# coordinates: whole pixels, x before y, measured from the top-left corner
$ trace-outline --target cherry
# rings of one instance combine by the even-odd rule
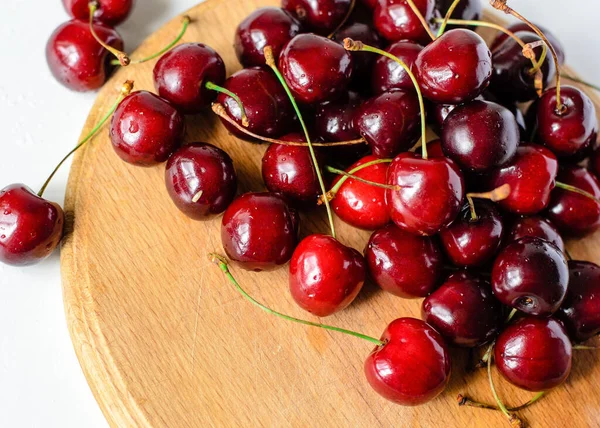
[[[112,58],[108,51],[97,42],[90,31],[88,21],[74,19],[59,26],[49,38],[46,48],[46,59],[51,72],[58,82],[70,89],[76,91],[92,91],[101,87],[105,82],[112,68],[110,62]],[[108,45],[120,50],[124,47],[122,38],[113,28],[101,23],[95,23],[94,28],[100,39]]]
[[[560,231],[564,234],[579,236],[586,235],[600,228],[600,205],[598,201],[600,197],[600,181],[585,168],[576,166],[569,166],[562,168],[558,175],[559,182],[584,191],[593,196],[595,200],[572,191],[556,188],[552,192],[547,215]]]
[[[450,19],[473,20],[480,20],[483,12],[483,8],[481,0],[461,0],[456,7],[450,17]],[[454,0],[436,0],[436,6],[442,16],[446,15]]]
[[[114,26],[126,20],[133,8],[134,0],[95,0],[100,4],[94,16],[95,20],[110,26]],[[83,20],[88,20],[90,15],[89,6],[90,0],[62,0],[63,5],[68,13],[75,18]]]
[[[326,38],[313,34],[299,34],[284,46],[279,58],[279,68],[297,101],[307,104],[318,103],[334,99],[343,94],[351,80],[353,65],[352,56],[339,44]]]
[[[380,0],[360,0],[363,5],[372,10],[376,7],[379,1]]]
[[[381,338],[384,345],[376,347],[366,359],[364,369],[367,380],[373,389],[383,397],[400,405],[411,406],[423,404],[437,397],[445,388],[449,381],[451,370],[451,364],[449,351],[441,335],[423,321],[412,318],[402,318],[394,321],[387,327]]]
[[[558,247],[545,240],[533,237],[526,237],[509,244],[503,249],[495,260],[492,272],[492,286],[496,298],[506,305],[517,309],[527,314],[535,316],[549,316],[557,311],[565,297],[569,280],[569,275],[566,257]]]
[[[379,286],[386,291],[403,298],[421,298],[430,294],[439,284],[443,269],[443,256],[436,241],[432,238],[414,235],[404,231],[394,225],[389,225],[372,233],[365,250],[365,256],[369,269],[370,275]]]
[[[513,213],[525,215],[534,215],[546,208],[550,199],[550,194],[555,185],[555,181],[558,170],[558,163],[554,154],[544,147],[536,145],[520,145],[517,150],[515,157],[507,164],[491,172],[489,178],[489,188],[496,188],[506,184],[510,185],[511,191],[507,198],[498,202],[502,208]]]
[[[600,301],[597,296],[600,296],[600,267],[594,263],[583,261],[569,261],[569,286],[566,298],[556,315],[564,324],[571,338],[577,342],[582,342],[587,340],[600,333]]]
[[[297,17],[297,18],[308,31],[326,36],[334,31],[344,20],[349,14],[352,2],[351,0],[321,0],[317,1],[309,0],[282,0],[282,8]]]
[[[549,390],[563,383],[570,373],[572,360],[572,346],[564,328],[561,323],[552,318],[542,319],[526,317],[518,320],[513,324],[508,326],[499,336],[495,348],[495,362],[500,373],[511,383],[523,389],[535,392]]]
[[[464,29],[454,29],[447,32],[424,48],[418,56],[415,65],[417,78],[424,96],[433,102],[457,104],[472,100],[482,93],[489,83],[492,75],[492,56],[483,39],[473,31]]]
[[[543,27],[538,25],[537,27],[544,33],[557,53],[560,64],[564,64],[565,58],[565,49],[557,38],[548,30]],[[506,29],[514,33],[521,32],[529,32],[534,34],[530,26],[524,22],[518,21],[508,26]],[[490,47],[491,51],[495,51],[500,45],[510,37],[507,33],[500,32],[491,43]]]
[[[598,147],[592,154],[590,158],[588,166],[591,171],[595,176],[596,178],[600,178],[600,147]]]
[[[456,220],[447,228],[440,232],[442,247],[452,263],[458,266],[480,266],[493,259],[500,247],[504,228],[502,218],[494,205],[486,201],[475,201],[475,208],[477,215],[477,219],[473,220],[470,212],[470,208],[468,204],[463,207]]]
[[[215,99],[216,93],[206,88],[206,83],[210,82],[220,85],[225,81],[226,70],[224,62],[217,52],[205,44],[199,43],[187,43],[179,45],[163,55],[154,68],[154,85],[159,95],[169,101],[182,113],[191,114],[198,113]]]
[[[492,340],[499,333],[503,320],[502,307],[492,294],[489,283],[475,276],[461,271],[450,276],[443,285],[426,298],[422,304],[422,319],[442,334],[449,344],[462,347],[478,347]]]
[[[32,265],[41,261],[50,255],[58,246],[62,238],[64,223],[64,212],[58,204],[50,202],[40,197],[23,184],[12,184],[0,190],[0,262],[11,265],[18,266]]]
[[[370,78],[373,66],[377,57],[367,52],[351,52],[353,60],[352,87],[364,93],[369,93],[369,88],[368,82]],[[335,36],[335,40],[342,43],[344,39],[349,38],[356,40],[375,47],[381,47],[382,43],[380,37],[375,30],[368,25],[363,23],[356,22],[346,26],[337,32]]]
[[[113,147],[120,158],[129,163],[141,166],[151,166],[166,161],[173,152],[181,145],[184,136],[185,126],[184,118],[171,104],[159,97],[147,91],[138,91],[131,94],[120,103],[111,120],[110,135]]]
[[[431,39],[427,31],[406,0],[380,0],[374,10],[373,22],[376,30],[386,39],[391,42],[402,40],[410,40],[419,43],[429,43]],[[414,3],[421,14],[428,23],[433,19],[435,2],[434,0],[414,0]]]
[[[376,95],[395,89],[414,90],[414,85],[406,71],[395,61],[393,61],[386,57],[380,56],[376,61],[372,69],[371,84],[372,91]],[[423,46],[410,41],[403,40],[391,44],[386,51],[403,61],[414,73],[415,71],[413,66],[419,53],[423,50]]]
[[[301,25],[289,12],[277,7],[264,7],[258,9],[253,12],[238,25],[235,35],[234,46],[238,61],[245,67],[265,65],[265,61],[263,50],[265,46],[272,46],[274,57],[278,57],[284,45],[290,40],[301,32]]]
[[[506,234],[506,242],[509,243],[513,242],[525,237],[534,237],[543,239],[553,244],[557,247],[564,253],[565,251],[565,247],[563,239],[553,224],[548,219],[538,216],[532,217],[523,217],[516,219]]]
[[[514,115],[507,109],[496,103],[476,100],[453,109],[449,114],[443,124],[442,141],[444,153],[456,162],[464,169],[477,172],[483,172],[503,165],[515,156],[520,140],[519,128]]]
[[[272,193],[246,193],[233,201],[226,210],[222,219],[221,236],[223,247],[229,258],[239,263],[242,268],[255,271],[271,270],[286,263],[291,257],[297,244],[299,217],[295,209],[289,207],[283,196]]]
[[[460,211],[465,194],[464,180],[461,172],[457,165],[451,160],[443,157],[427,159],[423,159],[419,156],[410,152],[401,154],[394,159],[389,168],[387,184],[400,186],[400,190],[386,190],[386,200],[392,221],[401,228],[411,233],[423,235],[433,235],[452,223]]]
[[[286,133],[291,126],[295,118],[293,109],[285,91],[273,73],[263,67],[254,67],[241,70],[235,73],[225,81],[223,87],[238,96],[244,108],[248,121],[247,129],[256,134],[271,138],[276,138]],[[220,93],[217,97],[217,101],[224,106],[229,117],[236,121],[239,125],[243,125],[243,116],[240,106],[236,100],[224,93]],[[226,120],[220,119],[224,126],[233,134],[239,138],[249,140],[248,134],[242,132],[237,128],[231,125]]]
[[[227,208],[234,198],[237,190],[237,177],[232,160],[227,153],[219,148],[207,143],[193,143],[182,147],[174,153],[167,162],[165,178],[167,190],[174,203],[184,214],[193,219],[200,220],[222,212]]]
[[[391,92],[387,92],[367,100],[357,112],[354,121],[355,128],[369,145],[374,155],[380,158],[392,157],[411,148],[418,141],[420,128],[419,127],[421,118],[418,99],[413,91],[396,90]]]

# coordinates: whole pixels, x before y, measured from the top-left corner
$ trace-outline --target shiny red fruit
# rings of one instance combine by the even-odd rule
[[[134,4],[134,0],[97,0],[99,7],[94,15],[94,19],[105,24],[113,26],[125,21],[130,14]],[[72,17],[84,20],[88,20],[90,15],[89,6],[90,0],[61,0],[65,9]]]
[[[375,29],[385,38],[390,42],[394,42],[400,40],[410,40],[419,43],[427,43],[432,40],[424,28],[421,22],[405,0],[380,0],[374,10],[373,21]],[[429,23],[434,16],[434,8],[435,4],[434,0],[413,0],[421,14]]]
[[[391,60],[384,56],[380,56],[376,61],[372,69],[371,80],[371,87],[374,94],[378,95],[394,89],[403,89],[409,91],[414,91],[414,84],[404,69],[396,62]],[[385,50],[395,56],[406,64],[413,73],[416,71],[414,65],[418,55],[424,47],[414,42],[403,40],[392,44]]]
[[[563,239],[554,225],[546,218],[538,216],[534,216],[532,217],[523,217],[516,219],[507,233],[505,242],[508,244],[525,237],[534,237],[543,239],[553,244],[563,252],[565,252],[565,247]]]
[[[311,0],[282,0],[282,8],[286,10],[297,18],[307,30],[324,36],[328,36],[339,26],[349,13],[352,2],[352,0],[321,0],[317,1]]]

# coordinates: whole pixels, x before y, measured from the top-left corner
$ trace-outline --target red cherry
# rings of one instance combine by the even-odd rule
[[[415,63],[416,77],[419,82],[424,96],[433,102],[457,104],[472,100],[482,93],[489,83],[492,75],[492,56],[484,40],[473,31],[464,29],[454,29],[447,32],[424,48],[419,55]]]
[[[596,178],[600,178],[600,147],[598,147],[593,153],[591,157],[590,158],[588,167],[589,167],[591,171],[595,176]]]
[[[372,69],[371,86],[373,92],[375,96],[394,89],[402,89],[410,91],[414,91],[414,84],[404,69],[396,62],[384,56],[380,56],[376,61]],[[414,64],[419,53],[423,50],[423,46],[410,41],[398,41],[391,45],[385,50],[396,57],[406,64],[413,73],[415,73]]]
[[[293,298],[300,307],[316,316],[323,317],[331,315],[344,309],[351,304],[362,288],[366,274],[365,262],[361,254],[354,249],[345,246],[331,236],[313,234],[302,240],[294,252],[290,264],[289,286]]]
[[[0,262],[11,265],[18,266],[32,265],[39,262],[49,256],[58,246],[62,238],[64,223],[64,212],[58,204],[50,202],[38,196],[30,189],[22,184],[11,184],[0,191]]]
[[[102,87],[113,67],[109,64],[113,56],[96,41],[90,31],[88,22],[82,20],[74,19],[59,26],[49,38],[46,48],[46,57],[49,68],[56,80],[68,88],[75,91],[92,91]],[[122,38],[114,29],[101,23],[95,23],[94,28],[99,38],[108,45],[120,50],[124,47]]]
[[[429,237],[423,237],[411,234],[400,229],[394,225],[388,225],[372,234],[365,250],[365,257],[367,261],[370,273],[375,282],[383,289],[397,296],[405,298],[421,298],[426,296],[438,286],[443,269],[443,256],[436,241]]]
[[[286,263],[291,257],[297,244],[299,217],[295,209],[290,208],[283,197],[277,194],[269,193],[246,193],[233,201],[226,210],[222,219],[221,236],[223,247],[229,258],[239,263],[242,268],[256,271],[271,270]]]
[[[537,216],[532,217],[521,217],[516,220],[506,235],[507,237],[506,242],[509,243],[513,242],[525,237],[534,237],[543,239],[553,244],[563,252],[565,251],[565,247],[563,239],[553,224],[545,218]]]
[[[234,198],[237,190],[237,177],[232,160],[227,153],[215,146],[205,143],[193,143],[182,147],[170,157],[167,164],[165,177],[167,190],[175,205],[184,213],[193,219],[200,220],[222,212],[227,208]]]
[[[372,10],[373,9],[376,7],[379,1],[380,0],[359,0],[361,1],[363,5]]]
[[[307,30],[318,34],[326,36],[334,31],[343,21],[350,11],[352,0],[321,0],[317,1],[309,0],[282,0],[282,7],[290,13],[297,17],[300,22],[305,26]]]
[[[427,43],[431,41],[430,37],[420,21],[409,5],[406,0],[380,0],[374,10],[373,22],[376,29],[380,34],[390,42],[394,42],[400,40],[410,40],[419,43]],[[430,22],[434,16],[434,12],[435,0],[414,0],[415,5],[427,22]]]
[[[94,15],[94,19],[108,25],[114,26],[126,20],[130,14],[135,0],[97,0],[99,7]],[[90,15],[89,6],[90,0],[61,0],[65,9],[72,17],[83,20],[88,20]]]
[[[185,128],[184,118],[170,103],[147,91],[138,91],[129,95],[120,103],[111,120],[110,134],[113,147],[120,158],[129,163],[141,166],[151,166],[166,161],[169,157],[181,144],[183,140]]]
[[[500,373],[511,383],[526,390],[537,392],[551,389],[563,383],[570,373],[572,361],[572,346],[561,323],[552,318],[543,319],[531,318],[522,318],[506,328],[500,335],[497,341],[495,349],[495,362]]]
[[[226,71],[224,62],[217,52],[208,46],[201,43],[186,43],[178,46],[163,55],[154,68],[154,85],[159,95],[169,101],[180,111],[187,114],[199,113],[216,98],[217,93],[204,87],[208,81],[221,86],[225,80]]]
[[[480,20],[483,12],[483,8],[481,0],[461,0],[457,5],[450,17],[451,19],[472,20]],[[454,0],[437,0],[436,5],[442,17],[446,15]],[[454,28],[450,24],[447,28]]]
[[[543,27],[536,24],[549,41],[557,53],[560,65],[563,65],[565,60],[565,50],[560,42],[550,31]],[[521,21],[518,21],[505,28],[514,33],[521,32],[527,32],[535,34],[529,25]],[[505,40],[509,39],[510,36],[500,31],[491,44],[490,49],[494,52]]]
[[[387,327],[380,339],[386,344],[375,348],[365,361],[364,369],[367,380],[371,386],[378,394],[391,401],[404,406],[414,406],[426,403],[439,395],[446,387],[449,381],[451,370],[451,365],[449,352],[441,335],[423,321],[412,318],[402,318],[394,321]]]

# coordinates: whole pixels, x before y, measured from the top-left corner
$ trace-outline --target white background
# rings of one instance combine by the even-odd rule
[[[71,344],[64,317],[59,270],[59,259],[57,254],[36,267],[23,269],[0,266],[0,427],[106,427],[106,423],[83,376]],[[96,94],[71,93],[55,82],[47,69],[44,51],[47,38],[57,26],[68,19],[59,0],[0,0],[0,187],[20,181],[37,190],[53,166],[76,142]],[[568,61],[587,79],[600,85],[600,34],[597,21],[600,16],[600,3],[588,0],[512,0],[508,3],[536,22],[552,30],[566,47]],[[130,50],[172,17],[196,4],[199,0],[137,0],[137,6],[129,20],[119,29]],[[62,201],[68,172],[67,165],[51,184],[45,196],[53,200]]]

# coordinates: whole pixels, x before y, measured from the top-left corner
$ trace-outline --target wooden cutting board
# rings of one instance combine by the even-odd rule
[[[63,290],[66,315],[75,350],[91,388],[111,426],[197,427],[218,426],[372,427],[376,426],[451,427],[508,426],[501,413],[456,406],[458,392],[492,403],[485,372],[465,373],[466,351],[453,351],[453,375],[446,392],[429,404],[414,408],[400,407],[382,399],[366,384],[361,365],[373,346],[366,342],[339,334],[289,323],[261,312],[242,298],[207,259],[208,252],[220,251],[220,218],[198,223],[187,218],[175,208],[164,189],[164,165],[144,170],[121,162],[113,152],[106,127],[74,159],[65,201],[69,227],[62,251]],[[600,425],[600,358],[596,352],[577,351],[568,383],[520,415],[535,427]],[[257,7],[277,4],[275,0],[210,0],[188,11],[193,21],[182,42],[205,42],[223,55],[229,75],[240,68],[231,45],[236,25]],[[326,320],[330,323],[378,337],[390,321],[403,316],[420,317],[420,302],[392,297],[369,283],[351,308]],[[233,157],[240,180],[240,192],[263,190],[259,163],[266,146],[249,144],[230,136],[210,112],[188,119],[187,142],[206,141],[223,148]],[[234,273],[253,296],[282,312],[316,321],[294,304],[287,289],[287,268],[264,274],[249,273],[233,267]],[[119,70],[99,94],[82,134],[87,134],[114,101],[118,89],[126,79],[135,79],[136,89],[152,90],[152,62]],[[180,18],[175,19],[149,38],[132,56],[140,58],[161,48],[181,30]],[[574,257],[600,262],[600,234],[568,246]],[[343,242],[362,251],[369,236],[336,220],[339,236]],[[509,404],[521,403],[532,396],[497,379],[500,393]],[[303,219],[303,234],[328,231],[323,213]]]

